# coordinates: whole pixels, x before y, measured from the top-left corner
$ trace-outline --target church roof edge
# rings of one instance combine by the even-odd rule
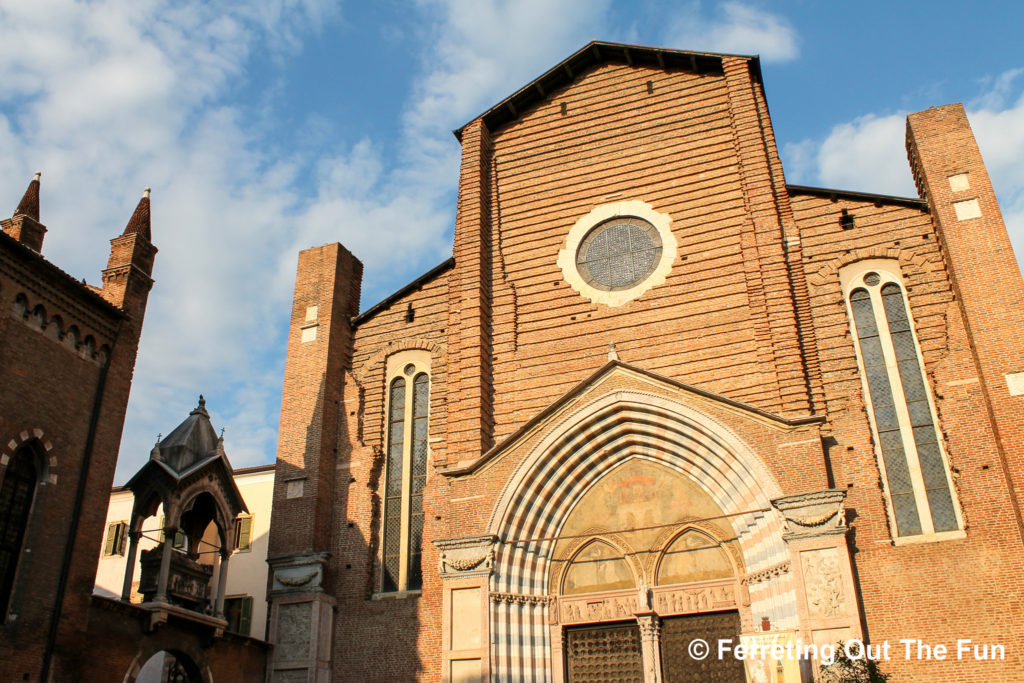
[[[580,74],[596,65],[612,62],[657,66],[664,69],[675,69],[700,73],[722,73],[722,57],[735,57],[749,60],[752,64],[754,81],[761,82],[760,62],[758,56],[680,50],[601,41],[592,41],[489,109],[473,119],[482,118],[491,130],[515,120],[523,111],[546,98],[550,92],[570,83]],[[462,132],[469,122],[452,132],[461,141]]]

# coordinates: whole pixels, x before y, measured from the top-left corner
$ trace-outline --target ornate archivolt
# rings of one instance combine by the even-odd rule
[[[492,602],[492,672],[500,678],[527,662],[537,670],[552,670],[552,625],[626,619],[645,609],[667,614],[733,609],[750,603],[741,577],[779,565],[790,558],[783,536],[783,517],[770,503],[782,493],[770,471],[741,439],[715,418],[689,405],[644,392],[616,391],[594,400],[558,421],[536,444],[508,482],[492,514],[488,531],[498,538],[489,588],[492,594],[537,597],[538,601]],[[609,550],[586,560],[606,560],[613,579],[602,585],[594,568],[596,593],[576,593],[566,582],[575,560],[597,543],[604,543]],[[681,554],[680,539],[692,541],[690,550],[714,554],[721,567],[705,577],[680,565],[668,579],[690,582],[658,585],[659,571],[669,557]],[[797,625],[796,599],[778,600],[780,594],[793,594],[790,574],[767,574],[759,585],[779,617]],[[621,565],[615,565],[619,552],[632,577],[620,582]]]

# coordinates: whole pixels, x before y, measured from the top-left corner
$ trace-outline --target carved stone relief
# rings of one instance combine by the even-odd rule
[[[273,577],[271,594],[276,595],[292,592],[322,592],[323,567],[327,560],[327,553],[314,553],[312,554],[269,560]]]
[[[494,547],[497,537],[490,535],[483,535],[453,539],[446,539],[434,541],[435,546],[439,547],[439,572],[442,579],[459,578],[474,576],[489,576],[492,570],[495,552]]]
[[[772,501],[773,506],[783,515],[785,527],[784,540],[789,541],[795,539],[810,538],[828,535],[845,534],[847,530],[844,507],[845,489],[831,489],[823,491],[780,498]]]
[[[804,584],[809,616],[813,618],[824,618],[841,616],[846,613],[846,604],[840,567],[840,558],[837,548],[825,548],[800,553]]]

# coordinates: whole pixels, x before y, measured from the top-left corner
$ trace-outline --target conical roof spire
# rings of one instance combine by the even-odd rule
[[[123,235],[137,234],[151,241],[150,208],[150,198],[151,188],[147,187],[124,231]]]
[[[39,198],[40,182],[41,172],[36,172],[33,179],[28,186],[17,208],[13,216],[24,215],[38,222],[40,218]]]

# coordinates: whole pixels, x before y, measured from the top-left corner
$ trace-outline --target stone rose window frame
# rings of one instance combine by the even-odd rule
[[[557,262],[566,281],[581,295],[594,303],[615,307],[621,306],[639,297],[652,288],[664,283],[677,255],[677,242],[671,230],[671,216],[657,211],[649,204],[639,200],[627,200],[598,206],[576,221],[567,235],[564,247],[559,251]],[[609,288],[605,285],[593,282],[593,278],[582,272],[578,264],[581,247],[601,227],[618,219],[640,219],[637,224],[642,225],[660,251],[648,273],[630,286]]]

